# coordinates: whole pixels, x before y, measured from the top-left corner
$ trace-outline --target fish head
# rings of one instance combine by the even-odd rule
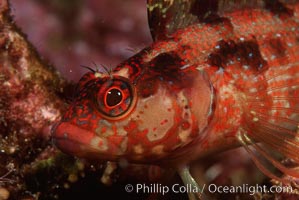
[[[184,68],[185,63],[173,61],[171,54],[163,55],[146,62],[142,59],[133,58],[117,67],[110,73],[90,72],[84,75],[79,82],[76,97],[61,120],[55,127],[52,134],[57,147],[68,154],[86,158],[116,161],[123,159],[135,163],[157,163],[175,159],[178,155],[186,156],[185,152],[204,138],[204,133],[210,119],[213,99],[213,90],[207,76],[202,72],[193,67]],[[163,68],[157,68],[166,64]]]

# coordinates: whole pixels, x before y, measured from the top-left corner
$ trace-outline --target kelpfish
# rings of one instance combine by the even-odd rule
[[[214,0],[210,1],[196,0],[147,0],[149,25],[153,41],[151,45],[109,71],[93,70],[84,75],[79,82],[74,100],[60,122],[54,127],[52,136],[58,148],[69,154],[83,158],[113,161],[126,160],[130,163],[150,164],[175,168],[185,184],[197,185],[188,170],[191,163],[196,160],[225,150],[243,146],[263,173],[282,182],[286,181],[268,168],[264,163],[266,161],[285,174],[299,178],[299,172],[282,164],[272,155],[277,152],[299,164],[299,135],[298,131],[299,115],[299,0],[254,0],[248,1]]]

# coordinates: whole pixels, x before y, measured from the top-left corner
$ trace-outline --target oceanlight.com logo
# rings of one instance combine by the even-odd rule
[[[149,194],[155,193],[164,195],[171,192],[176,193],[196,193],[201,194],[205,192],[212,193],[217,193],[232,194],[236,193],[241,194],[246,194],[253,195],[257,193],[267,194],[268,193],[293,193],[293,188],[290,186],[283,186],[275,185],[268,187],[265,185],[251,185],[245,184],[238,186],[225,186],[213,184],[205,184],[200,188],[195,187],[195,186],[190,184],[184,185],[176,184],[170,185],[164,185],[157,183],[148,184],[142,183],[144,184],[135,184],[137,185],[127,184],[125,187],[125,191],[131,193],[131,192]]]
[[[215,184],[209,184],[207,188],[210,193],[225,193],[229,194],[238,193],[244,193],[248,194],[253,195],[257,193],[267,194],[268,193],[292,193],[293,191],[292,187],[290,186],[283,186],[275,185],[268,187],[265,185],[261,185],[255,184],[257,185],[251,185],[245,184],[238,186],[219,186]]]

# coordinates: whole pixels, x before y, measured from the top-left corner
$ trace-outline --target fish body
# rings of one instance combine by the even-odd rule
[[[79,82],[75,99],[62,119],[53,131],[53,136],[58,147],[64,152],[81,157],[114,161],[125,159],[133,163],[142,163],[176,167],[184,166],[199,158],[227,149],[259,142],[297,161],[298,146],[297,137],[299,115],[299,1],[272,1],[255,1],[257,5],[249,4],[236,10],[228,6],[219,11],[221,1],[217,1],[218,10],[214,9],[214,2],[207,5],[210,15],[203,15],[207,11],[193,12],[200,1],[186,1],[193,3],[181,8],[191,11],[175,24],[169,23],[166,12],[159,15],[158,6],[166,2],[171,12],[175,2],[171,1],[149,1],[149,19],[158,19],[162,22],[158,25],[150,21],[154,43],[126,61],[120,64],[110,73],[96,71],[85,74]],[[265,155],[271,162],[275,162],[273,158]],[[263,156],[265,151],[256,147]],[[178,16],[170,19],[177,20]],[[268,171],[262,169],[267,175]]]

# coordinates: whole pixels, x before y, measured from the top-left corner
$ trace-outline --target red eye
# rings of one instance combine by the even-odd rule
[[[128,112],[132,106],[134,98],[135,98],[134,95],[133,88],[129,82],[126,79],[122,78],[118,78],[116,79],[111,79],[105,82],[101,87],[97,96],[97,100],[99,107],[99,111],[105,116],[109,118],[117,118],[124,115],[124,114],[129,113]]]

